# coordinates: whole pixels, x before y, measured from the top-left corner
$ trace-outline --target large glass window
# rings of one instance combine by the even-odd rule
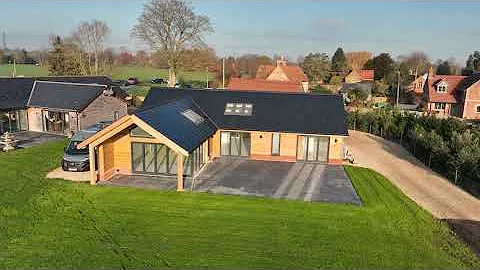
[[[250,133],[244,132],[221,132],[221,155],[240,156],[250,156],[250,144],[251,146],[250,137]]]
[[[134,173],[159,174],[177,175],[177,154],[172,150],[163,144],[158,144],[142,143],[132,142],[132,168]],[[184,175],[191,176],[201,168],[204,163],[203,154],[203,149],[204,145],[201,145],[189,154],[189,155],[184,162]]]
[[[278,133],[272,133],[272,149],[271,154],[274,155],[280,155],[280,134]]]
[[[27,130],[28,126],[27,121],[27,115],[26,110],[13,110],[11,111],[1,111],[0,114],[0,134],[1,134],[8,131],[9,132],[14,132]]]
[[[69,117],[68,113],[64,112],[56,111],[49,111],[46,110],[42,111],[43,116],[44,130],[44,131],[58,133],[63,133],[61,134],[68,132],[70,128],[69,121]]]
[[[303,160],[313,162],[327,162],[328,158],[329,138],[320,136],[306,136],[300,135],[302,136],[298,136],[297,145],[297,160]]]

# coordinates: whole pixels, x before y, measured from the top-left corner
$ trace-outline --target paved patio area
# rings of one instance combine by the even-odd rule
[[[221,194],[246,195],[279,198],[308,201],[317,201],[337,203],[348,203],[361,205],[361,201],[346,174],[342,166],[298,162],[294,163],[250,160],[241,158],[219,158],[207,165],[204,169],[194,180],[186,178],[185,189],[202,192],[208,192]],[[176,177],[140,176],[117,176],[108,181],[99,183],[102,184],[120,186],[130,186],[174,190],[176,186]]]
[[[18,140],[16,144],[17,147],[24,148],[48,142],[50,142],[67,139],[66,138],[68,137],[62,135],[52,134],[37,132],[27,131],[23,131],[25,132],[19,132],[13,133],[11,134],[15,140]]]

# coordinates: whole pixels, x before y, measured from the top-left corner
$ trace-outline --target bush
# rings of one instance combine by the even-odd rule
[[[314,87],[310,90],[315,93],[326,94],[333,94],[332,91],[327,88],[324,87],[320,85],[318,85]]]

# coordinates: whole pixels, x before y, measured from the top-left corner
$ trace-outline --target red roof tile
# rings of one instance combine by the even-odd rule
[[[427,97],[427,102],[437,102],[454,103],[458,103],[455,97],[458,86],[463,80],[466,76],[448,75],[434,75],[428,78],[426,83],[428,88]],[[444,81],[448,84],[446,93],[440,93],[436,91],[437,84],[442,81]]]
[[[363,80],[374,80],[374,70],[358,70],[358,74],[362,77]]]
[[[232,90],[262,91],[283,92],[303,92],[301,83],[288,82],[272,81],[268,81],[264,79],[248,79],[236,78],[232,77],[229,81],[227,89]]]
[[[281,66],[280,68],[282,69],[285,74],[290,80],[290,81],[299,83],[302,82],[308,82],[308,78],[303,71],[299,66]],[[257,79],[266,79],[273,71],[276,67],[277,66],[269,65],[260,65],[257,71],[256,76]]]

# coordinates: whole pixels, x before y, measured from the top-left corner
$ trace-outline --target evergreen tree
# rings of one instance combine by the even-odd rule
[[[344,52],[342,48],[338,47],[336,51],[332,57],[331,70],[334,71],[345,71],[348,69],[348,65],[346,57]]]

